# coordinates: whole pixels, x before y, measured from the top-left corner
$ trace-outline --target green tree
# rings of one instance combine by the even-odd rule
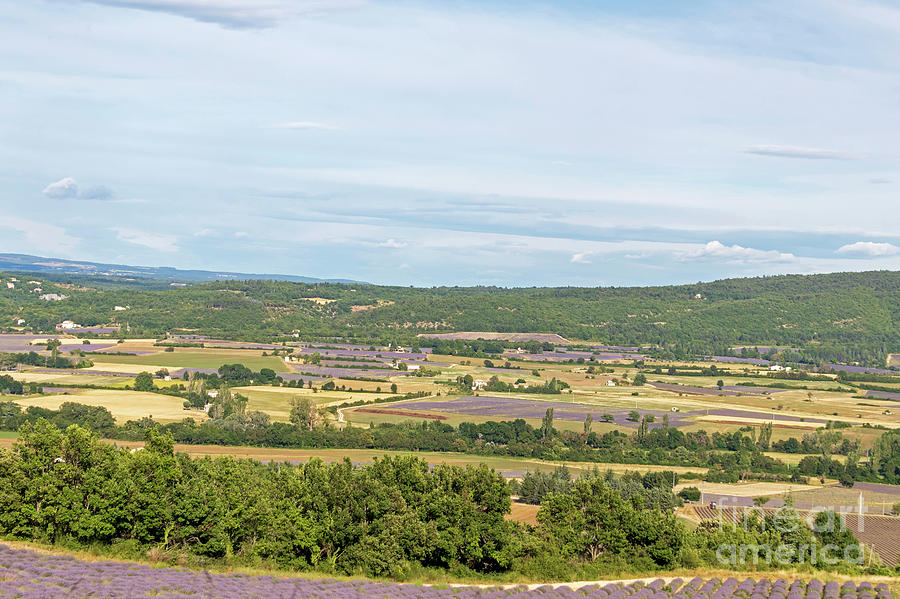
[[[136,376],[134,384],[134,390],[139,391],[148,392],[153,391],[155,387],[152,376],[149,372],[141,372]]]
[[[541,433],[543,439],[548,439],[552,435],[553,431],[554,408],[547,408],[544,417],[542,418]]]

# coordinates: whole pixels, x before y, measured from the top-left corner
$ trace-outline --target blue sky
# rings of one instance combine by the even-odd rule
[[[0,251],[108,262],[350,278],[388,284],[607,285],[660,284],[765,274],[900,268],[900,8],[884,2],[849,0],[746,2],[467,2],[347,0],[0,0]]]

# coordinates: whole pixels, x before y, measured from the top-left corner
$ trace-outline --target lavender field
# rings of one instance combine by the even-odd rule
[[[645,355],[639,354],[619,352],[593,353],[589,352],[561,352],[557,351],[537,354],[533,353],[527,353],[505,352],[502,357],[511,358],[516,358],[527,361],[548,362],[554,362],[563,363],[572,361],[576,361],[581,358],[587,361],[593,360],[602,361],[637,360],[646,359]]]
[[[659,579],[649,582],[588,584],[575,589],[564,585],[519,586],[503,588],[457,586],[445,588],[363,580],[311,580],[237,574],[216,574],[170,568],[157,568],[131,563],[109,562],[85,562],[68,556],[39,554],[28,550],[18,550],[0,545],[0,598],[47,599],[59,597],[82,598],[131,598],[138,597],[226,599],[263,598],[298,599],[302,598],[379,599],[499,598],[503,597],[572,599],[586,597],[601,599],[821,599],[893,599],[887,585],[881,585],[811,581],[736,579]]]
[[[52,339],[59,338],[55,335],[38,335],[16,334],[0,334],[0,352],[21,352],[38,351],[45,348],[38,346],[32,346],[31,343],[37,339]]]
[[[726,356],[707,356],[712,360],[725,363],[746,363],[756,365],[768,365],[773,363],[769,360],[757,358]]]
[[[879,399],[900,401],[900,392],[891,392],[879,391],[867,390],[864,394],[865,397]]]
[[[553,408],[555,420],[583,422],[589,413],[594,422],[603,422],[603,415],[613,416],[611,423],[636,429],[640,424],[628,419],[630,413],[636,411],[640,416],[653,415],[654,421],[648,425],[651,429],[663,426],[663,420],[667,415],[670,428],[695,425],[694,417],[703,415],[738,418],[762,418],[778,422],[798,422],[802,421],[822,424],[826,422],[820,419],[725,408],[672,412],[657,410],[606,407],[566,402],[483,396],[465,396],[457,398],[432,398],[409,401],[393,405],[393,409],[415,412],[431,411],[469,416],[480,416],[498,420],[523,419],[541,419],[549,408]]]
[[[767,394],[784,392],[786,389],[771,388],[765,387],[757,387],[746,385],[726,385],[721,389],[732,391],[738,391],[745,394]]]
[[[554,418],[565,421],[582,422],[589,413],[595,422],[601,422],[604,414],[612,415],[614,424],[635,428],[638,424],[627,419],[631,409],[609,408],[556,401],[544,401],[497,397],[465,396],[455,399],[424,399],[393,405],[394,409],[417,411],[434,411],[457,414],[488,417],[504,420],[519,418],[528,419],[541,419],[548,408],[554,408]],[[673,413],[655,410],[645,410],[641,409],[636,411],[642,416],[648,414],[653,415],[656,421],[648,426],[655,428],[661,426],[664,416],[669,415],[669,426],[676,427],[694,424],[686,418],[702,412],[685,412]]]
[[[383,378],[393,376],[402,376],[407,373],[398,370],[388,369],[339,368],[308,364],[299,364],[293,363],[289,365],[299,374],[322,377],[343,378],[349,377],[356,378]]]

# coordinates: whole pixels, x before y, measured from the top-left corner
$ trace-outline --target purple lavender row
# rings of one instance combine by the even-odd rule
[[[106,597],[110,598],[141,597],[179,598],[198,597],[225,599],[250,598],[280,598],[399,599],[409,598],[434,599],[444,598],[463,599],[515,598],[572,599],[589,597],[600,599],[893,599],[886,584],[853,583],[788,581],[781,578],[775,581],[731,578],[703,580],[696,578],[684,584],[680,578],[669,582],[659,579],[646,583],[592,585],[576,589],[565,586],[542,585],[532,589],[522,586],[512,588],[472,587],[437,588],[417,585],[361,580],[340,581],[331,579],[312,580],[241,574],[217,574],[171,568],[158,568],[131,563],[111,562],[84,562],[65,555],[42,555],[28,550],[16,550],[0,545],[0,597],[17,597],[28,599]]]

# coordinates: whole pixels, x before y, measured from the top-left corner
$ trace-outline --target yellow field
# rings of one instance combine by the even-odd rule
[[[182,399],[159,394],[132,391],[100,390],[78,390],[70,394],[59,394],[43,396],[36,396],[15,400],[21,406],[38,406],[50,409],[59,409],[62,403],[71,402],[107,408],[119,423],[151,415],[154,420],[162,422],[178,421],[190,417],[201,420],[206,418],[205,412],[197,410],[184,410]]]
[[[729,416],[701,415],[696,417],[697,421],[705,422],[726,423],[733,423],[745,425],[751,425],[773,423],[775,427],[782,428],[805,429],[811,430],[825,427],[825,425],[820,423],[795,421],[774,420],[763,418],[756,418]]]
[[[774,496],[786,493],[793,493],[820,489],[820,486],[777,482],[727,483],[715,483],[699,481],[689,481],[675,486],[676,493],[685,487],[696,487],[703,493],[719,494],[743,497]]]

